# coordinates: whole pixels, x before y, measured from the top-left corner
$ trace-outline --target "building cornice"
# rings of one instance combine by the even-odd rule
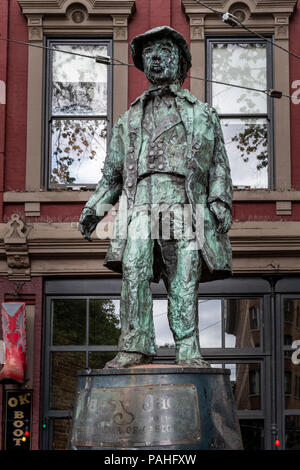
[[[6,224],[0,224],[0,275],[5,275],[14,280],[27,280],[34,276],[97,276],[101,275],[116,276],[116,274],[104,267],[104,261],[109,245],[109,239],[100,239],[93,235],[93,242],[89,243],[83,239],[78,229],[76,222],[65,223],[51,222],[46,223],[38,222],[23,222],[19,215],[13,214],[10,221]],[[233,254],[233,270],[235,274],[252,273],[300,273],[300,222],[280,222],[250,221],[248,222],[235,222],[229,233]]]
[[[92,196],[92,191],[78,190],[63,190],[61,191],[17,191],[19,192],[11,191],[4,192],[3,199],[4,203],[12,204],[29,203],[84,203]],[[266,202],[289,201],[300,201],[300,191],[296,190],[287,190],[279,191],[252,189],[254,190],[234,190],[233,202],[254,202],[261,203]]]
[[[214,9],[223,13],[237,6],[244,6],[249,8],[251,14],[280,14],[278,13],[291,14],[295,9],[297,4],[297,0],[245,0],[241,1],[231,0],[205,0],[205,4]],[[182,0],[182,5],[184,10],[187,14],[198,13],[203,14],[206,16],[211,16],[215,14],[212,11],[197,3],[196,0]]]
[[[58,15],[60,14],[65,15],[68,8],[73,5],[81,5],[86,8],[89,15],[114,14],[124,14],[131,15],[135,9],[135,0],[82,0],[78,1],[70,0],[17,0],[22,10],[23,14],[28,15],[39,14],[50,15],[54,14]]]

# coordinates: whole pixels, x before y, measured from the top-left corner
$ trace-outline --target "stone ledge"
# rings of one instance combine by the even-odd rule
[[[3,197],[4,203],[66,203],[85,203],[90,197],[93,191],[89,190],[85,191],[79,190],[63,190],[59,191],[35,191],[22,192],[10,191],[4,192]],[[300,191],[296,190],[287,190],[279,191],[263,190],[256,189],[258,190],[234,190],[233,202],[260,202],[295,201],[300,201]]]

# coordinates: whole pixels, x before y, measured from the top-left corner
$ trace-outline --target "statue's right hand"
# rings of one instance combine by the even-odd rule
[[[100,219],[96,214],[95,210],[91,208],[87,207],[84,207],[81,214],[78,224],[79,229],[85,239],[89,241],[92,241],[91,236],[92,233],[95,229]]]

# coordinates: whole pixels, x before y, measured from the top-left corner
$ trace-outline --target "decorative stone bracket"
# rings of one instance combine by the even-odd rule
[[[10,220],[7,224],[7,232],[4,238],[4,246],[7,258],[8,274],[9,279],[14,280],[29,280],[31,276],[30,261],[28,250],[27,239],[29,229],[22,220],[19,214],[13,213]]]
[[[30,41],[42,41],[45,30],[53,29],[60,30],[64,33],[68,30],[84,31],[88,31],[94,28],[101,27],[112,29],[114,39],[118,41],[127,41],[128,37],[127,26],[128,28],[128,19],[135,11],[135,0],[103,0],[99,1],[91,0],[85,0],[75,1],[67,0],[63,1],[59,0],[17,0],[20,6],[24,15],[27,17]],[[113,21],[110,26],[105,17]]]

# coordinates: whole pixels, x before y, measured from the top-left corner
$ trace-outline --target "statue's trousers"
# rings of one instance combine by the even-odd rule
[[[198,286],[201,275],[201,253],[196,248],[195,240],[186,238],[182,235],[179,239],[174,238],[174,227],[171,227],[171,238],[165,239],[161,236],[154,238],[156,232],[153,228],[153,219],[149,210],[137,208],[133,213],[128,230],[128,237],[123,258],[123,278],[120,309],[122,332],[119,342],[119,351],[138,352],[148,355],[154,355],[156,351],[154,325],[153,321],[152,294],[150,286],[155,268],[154,263],[159,263],[168,294],[168,316],[169,324],[175,340],[177,361],[201,358],[198,329]]]

